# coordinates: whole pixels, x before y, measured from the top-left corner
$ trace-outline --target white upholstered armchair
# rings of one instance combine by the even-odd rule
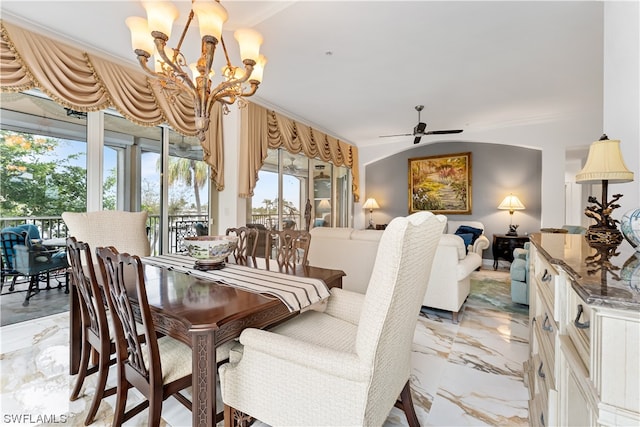
[[[471,251],[478,254],[482,259],[483,255],[483,251],[488,248],[489,248],[490,244],[489,240],[484,233],[485,228],[482,222],[469,220],[458,221],[452,220],[447,220],[447,234],[455,234],[459,227],[462,226],[472,227],[479,230],[482,230],[481,234],[470,244],[469,249]]]
[[[225,404],[225,424],[238,422],[245,414],[271,425],[308,426],[382,425],[394,405],[399,405],[405,412],[410,425],[418,425],[411,398],[409,383],[411,348],[417,318],[426,288],[435,251],[447,219],[427,212],[419,212],[405,218],[396,218],[389,224],[381,238],[371,278],[365,295],[335,288],[324,312],[308,311],[269,331],[248,329],[240,335],[241,346],[231,353],[230,362],[220,367],[221,396]]]

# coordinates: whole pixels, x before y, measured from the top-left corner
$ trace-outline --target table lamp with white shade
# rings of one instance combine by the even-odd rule
[[[375,198],[368,198],[365,202],[363,206],[364,209],[369,209],[370,216],[369,223],[367,229],[375,229],[372,215],[373,213],[373,209],[378,209],[380,208]]]
[[[609,140],[605,133],[600,139],[591,144],[586,162],[583,168],[576,176],[576,183],[602,183],[602,197],[600,202],[593,196],[588,197],[588,202],[594,204],[585,208],[585,215],[597,222],[588,228],[586,236],[590,244],[617,245],[624,239],[617,227],[618,220],[611,218],[612,211],[620,206],[617,202],[623,194],[614,194],[612,200],[608,202],[608,183],[624,183],[633,181],[634,173],[628,170],[622,157],[619,140]]]
[[[505,210],[509,210],[510,217],[510,221],[509,230],[506,234],[508,236],[517,236],[517,229],[518,225],[513,225],[512,221],[514,210],[524,210],[525,207],[518,197],[512,194],[510,194],[502,201],[498,207],[498,209]]]

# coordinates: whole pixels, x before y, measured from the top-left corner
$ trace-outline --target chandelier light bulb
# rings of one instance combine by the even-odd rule
[[[252,73],[250,77],[250,80],[260,82],[262,82],[264,70],[264,68],[267,62],[267,58],[263,55],[261,54],[258,59]]]
[[[200,141],[206,141],[212,107],[217,101],[223,105],[222,112],[229,113],[228,105],[236,103],[240,107],[246,105],[245,99],[255,94],[261,82],[266,59],[258,53],[264,38],[253,29],[238,29],[235,34],[239,44],[242,64],[239,68],[231,63],[222,33],[222,27],[228,17],[227,10],[216,0],[194,0],[190,12],[175,48],[171,48],[167,46],[174,20],[178,17],[178,10],[170,1],[146,0],[141,2],[147,12],[147,20],[137,17],[128,18],[126,22],[131,31],[132,45],[141,67],[155,82],[159,82],[168,101],[173,103],[181,93],[191,97],[193,101],[195,132]],[[189,64],[182,51],[182,46],[190,26],[197,21],[201,36],[200,55],[196,63]],[[222,54],[226,64],[222,71],[222,81],[216,84],[212,79],[214,75],[212,67],[218,45],[222,47]],[[152,43],[148,43],[150,33]]]
[[[254,30],[249,28],[235,30],[234,37],[238,41],[240,48],[240,56],[243,61],[250,60],[255,63],[258,60],[260,47],[263,41],[263,38],[261,34]]]
[[[168,1],[143,1],[142,4],[147,14],[148,26],[151,31],[157,31],[166,35],[167,39],[171,37],[173,22],[178,18],[179,14],[178,10],[172,2]]]
[[[127,18],[125,22],[131,33],[131,43],[134,51],[138,49],[142,50],[150,54],[155,50],[154,42],[151,36],[147,20],[141,17],[133,16]]]
[[[223,24],[227,21],[228,17],[226,9],[216,1],[204,1],[200,0],[193,3],[193,11],[197,17],[201,39],[207,36],[213,36],[218,42],[221,38]]]

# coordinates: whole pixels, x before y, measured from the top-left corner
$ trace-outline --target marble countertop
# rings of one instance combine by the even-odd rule
[[[613,248],[597,247],[591,247],[584,236],[576,234],[534,233],[531,237],[531,242],[548,261],[567,272],[574,289],[585,302],[591,305],[597,305],[626,310],[640,311],[640,252],[636,252],[628,242],[624,241],[618,246]]]

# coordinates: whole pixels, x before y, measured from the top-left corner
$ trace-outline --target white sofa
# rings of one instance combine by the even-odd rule
[[[343,289],[362,293],[366,292],[376,255],[379,241],[383,231],[373,230],[358,230],[351,228],[336,228],[316,227],[311,230],[312,236],[308,259],[311,265],[343,270],[347,274],[343,279]],[[470,292],[470,274],[482,265],[482,256],[472,250],[467,253],[462,238],[453,234],[445,233],[441,238],[436,252],[427,290],[423,302],[424,306],[452,312],[453,322],[457,323],[460,309]]]
[[[375,260],[379,241],[383,231],[379,230],[359,230],[348,228],[314,227],[310,232],[312,236],[309,250],[308,259],[309,265],[336,269],[344,271],[346,275],[343,279],[343,289],[365,294]]]

